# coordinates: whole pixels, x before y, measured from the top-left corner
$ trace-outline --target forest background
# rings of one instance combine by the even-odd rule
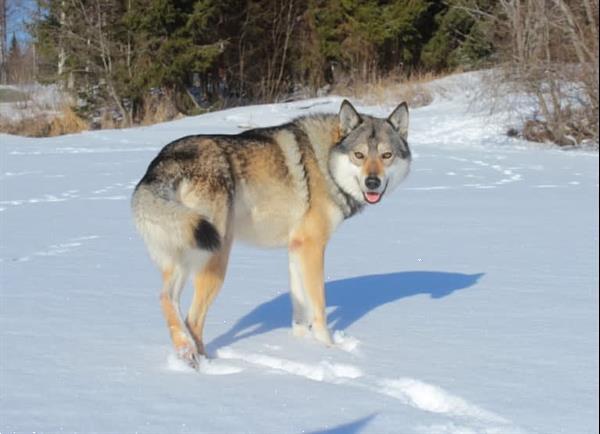
[[[354,96],[399,83],[408,83],[453,72],[492,68],[499,73],[494,80],[533,97],[538,105],[537,113],[518,134],[532,134],[565,146],[598,139],[598,0],[245,0],[38,0],[34,3],[21,3],[17,0],[0,0],[0,81],[4,84],[53,83],[72,96],[68,109],[86,127],[122,127],[171,119],[181,114],[190,115],[232,106],[294,100],[333,93]],[[9,34],[10,20],[21,22],[23,26]],[[427,97],[415,102],[425,104]]]

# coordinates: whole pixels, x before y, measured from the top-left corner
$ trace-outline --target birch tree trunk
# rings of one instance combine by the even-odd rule
[[[6,10],[7,9],[6,0],[0,0],[0,84],[7,84],[7,51],[6,47],[7,41],[6,37],[7,31],[6,27],[7,23],[6,18],[7,15]]]

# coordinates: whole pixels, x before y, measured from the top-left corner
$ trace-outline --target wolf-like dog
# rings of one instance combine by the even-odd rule
[[[408,124],[408,106],[403,102],[385,119],[359,114],[349,101],[343,100],[338,114],[319,114],[302,117],[280,126],[254,129],[235,135],[195,135],[181,138],[165,146],[151,163],[132,196],[132,206],[135,224],[146,244],[151,257],[162,273],[163,283],[160,300],[173,343],[179,356],[191,365],[197,367],[200,355],[204,355],[203,330],[207,311],[223,283],[232,242],[236,238],[267,247],[287,246],[289,253],[289,269],[292,306],[292,328],[294,335],[311,334],[320,342],[331,346],[332,338],[326,323],[324,283],[324,251],[331,234],[343,220],[352,216],[368,205],[377,203],[391,192],[408,174],[412,155],[407,142]],[[181,291],[192,274],[195,291],[186,319],[182,319],[179,303]]]

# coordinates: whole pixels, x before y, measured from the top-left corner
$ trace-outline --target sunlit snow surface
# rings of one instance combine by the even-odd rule
[[[130,221],[129,198],[135,185],[158,150],[172,139],[195,133],[235,133],[248,128],[278,124],[305,113],[338,111],[340,97],[233,109],[144,128],[92,132],[49,139],[29,139],[0,134],[0,432],[225,433],[423,433],[427,434],[598,433],[598,155],[593,153],[547,149],[504,136],[506,118],[487,115],[485,99],[477,95],[477,75],[453,76],[436,84],[444,88],[430,106],[411,110],[410,142],[415,156],[411,176],[395,193],[341,226],[328,245],[326,270],[329,322],[335,333],[336,347],[326,349],[310,339],[291,337],[286,252],[235,245],[225,284],[207,319],[206,338],[211,360],[203,360],[197,373],[174,357],[158,303],[160,279]],[[386,116],[395,104],[360,109]]]

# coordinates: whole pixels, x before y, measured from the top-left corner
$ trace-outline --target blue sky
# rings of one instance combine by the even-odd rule
[[[7,37],[9,44],[14,32],[20,41],[26,41],[30,39],[25,27],[25,24],[29,19],[36,6],[35,1],[31,0],[6,0],[8,9],[7,18]]]

